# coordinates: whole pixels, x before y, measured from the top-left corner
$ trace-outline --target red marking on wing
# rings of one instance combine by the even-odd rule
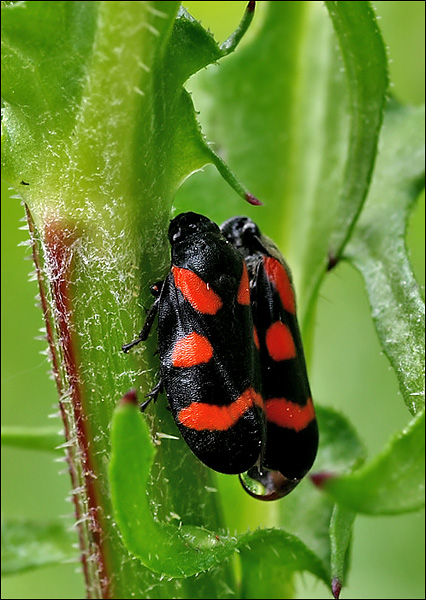
[[[243,270],[239,287],[237,298],[238,303],[242,305],[250,305],[250,291],[248,275],[246,266],[247,265],[243,264]]]
[[[297,354],[293,338],[291,333],[288,327],[280,321],[275,321],[268,329],[266,333],[266,343],[269,354],[274,361],[281,361],[295,358]]]
[[[174,347],[172,357],[172,363],[174,367],[191,367],[200,364],[209,362],[213,355],[213,348],[208,339],[205,337],[195,332],[193,332],[177,341]]]
[[[182,268],[173,266],[172,270],[176,287],[180,289],[186,300],[198,311],[205,314],[215,315],[222,306],[222,299],[210,288],[208,284],[192,271]]]
[[[293,288],[288,274],[282,264],[276,259],[272,257],[266,256],[264,258],[264,266],[266,274],[277,290],[284,309],[292,314],[296,314],[295,300]]]
[[[308,400],[306,405],[302,406],[285,398],[274,398],[265,401],[265,409],[267,421],[275,424],[281,427],[294,430],[298,432],[306,428],[315,418],[315,412],[311,397]]]
[[[230,404],[225,406],[221,406],[198,402],[193,402],[187,407],[181,410],[178,417],[180,422],[186,427],[200,431],[204,430],[219,431],[224,431],[230,428],[254,405],[263,407],[263,400],[261,395],[252,388],[247,388],[235,401]]]

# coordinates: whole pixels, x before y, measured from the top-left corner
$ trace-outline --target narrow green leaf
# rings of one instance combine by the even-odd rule
[[[166,50],[164,62],[165,73],[164,86],[179,98],[172,113],[173,118],[167,128],[170,132],[175,130],[174,142],[170,159],[177,168],[175,176],[178,185],[192,172],[210,163],[215,166],[218,172],[235,192],[253,204],[257,203],[256,199],[236,177],[225,162],[206,142],[200,131],[193,107],[191,96],[182,88],[182,84],[193,74],[205,67],[234,52],[249,27],[255,10],[247,8],[238,28],[220,48],[212,35],[182,7],[180,7]]]
[[[6,427],[1,427],[1,441],[2,445],[16,447],[33,450],[43,450],[55,452],[64,452],[57,447],[64,443],[64,437],[63,433],[52,427],[38,428]]]
[[[259,7],[258,35],[216,70],[212,68],[195,76],[190,83],[204,129],[220,149],[225,148],[227,162],[265,204],[265,208],[251,215],[265,233],[275,240],[286,255],[292,268],[297,288],[302,332],[315,303],[326,267],[331,235],[335,236],[332,246],[338,253],[346,242],[365,200],[374,164],[387,87],[386,53],[369,2],[329,2],[328,6],[335,32],[318,2],[264,2]],[[221,220],[242,211],[223,188],[214,173],[204,175],[203,202],[207,196],[213,213]],[[195,177],[177,197],[182,207],[197,204],[201,196]],[[351,131],[347,131],[347,87],[350,95]],[[338,54],[335,33],[339,40],[347,74],[345,80],[341,58]],[[339,209],[336,191],[342,187]],[[245,73],[244,84],[237,73]],[[336,210],[340,214],[336,226]]]
[[[220,46],[223,56],[226,56],[234,51],[244,36],[252,21],[253,20],[256,2],[250,1],[247,5],[242,21],[238,27]]]
[[[184,7],[180,6],[175,22],[169,43],[166,50],[166,61],[169,71],[170,81],[175,81],[183,84],[190,76],[203,68],[234,52],[252,22],[254,14],[254,9],[247,8],[238,27],[223,44],[219,47],[213,35],[203,27],[201,23],[192,17]]]
[[[265,529],[240,535],[238,546],[241,557],[242,571],[242,598],[258,599],[275,598],[291,598],[293,594],[293,573],[305,571],[311,572],[327,583],[329,576],[317,556],[311,551],[296,537],[276,529]]]
[[[356,431],[344,416],[332,409],[318,406],[316,410],[321,435],[318,455],[313,467],[313,472],[326,471],[333,473],[342,473],[358,466],[364,462],[366,457],[366,450]]]
[[[111,431],[112,454],[110,465],[110,484],[115,516],[127,548],[147,567],[168,577],[186,577],[207,570],[230,556],[237,550],[252,557],[265,555],[270,556],[271,547],[278,563],[290,570],[308,570],[327,581],[327,574],[319,559],[296,537],[279,530],[262,530],[244,534],[237,538],[212,532],[200,527],[181,523],[177,525],[159,520],[152,515],[147,489],[149,474],[154,460],[155,452],[145,420],[137,405],[127,402],[119,405],[114,414]]]
[[[340,590],[344,583],[348,562],[350,545],[352,537],[353,526],[356,514],[352,511],[345,509],[339,505],[335,505],[330,524],[330,535],[331,557],[330,561],[331,573],[331,586],[334,597],[338,598],[340,594]]]
[[[364,1],[346,2],[326,1],[325,4],[329,11],[340,45],[347,73],[351,108],[351,126],[349,146],[343,186],[341,191],[335,227],[330,244],[330,252],[333,259],[339,259],[343,249],[350,237],[366,198],[374,166],[385,104],[388,85],[387,60],[385,47],[370,4]]]
[[[424,184],[424,133],[425,129],[424,108],[402,107],[391,103],[386,114],[374,180],[364,212],[358,224],[351,241],[344,254],[360,272],[364,279],[373,318],[382,347],[396,374],[402,396],[412,415],[424,407],[425,343],[425,313],[424,300],[410,264],[404,238],[409,214]]]
[[[111,431],[111,440],[112,450],[110,466],[110,474],[111,492],[115,515],[126,545],[130,552],[149,568],[168,577],[180,577],[189,576],[208,569],[231,553],[237,544],[235,538],[218,538],[213,534],[199,527],[183,526],[178,527],[166,522],[159,522],[152,517],[147,491],[149,475],[154,460],[155,452],[145,420],[136,405],[125,403],[118,406],[114,414]]]
[[[28,520],[8,519],[2,521],[1,537],[2,535],[1,569],[2,575],[8,575],[15,574],[41,567],[62,563],[66,560],[78,560],[77,552],[73,546],[77,543],[76,531],[71,531],[69,527],[66,527],[63,521],[55,521],[44,523]]]
[[[297,535],[312,552],[321,559],[323,566],[327,571],[329,586],[336,573],[336,565],[341,565],[347,554],[350,537],[345,529],[337,525],[336,516],[339,512],[333,500],[311,483],[309,475],[278,507],[280,517],[280,523],[287,531]],[[313,478],[322,474],[342,475],[362,464],[366,456],[366,450],[353,428],[344,416],[331,409],[317,406],[316,409],[320,434],[320,442],[318,454],[311,473]],[[338,572],[343,581],[341,567]]]
[[[367,514],[395,514],[418,510],[424,505],[425,441],[425,434],[424,427],[425,417],[424,412],[420,412],[403,432],[393,437],[383,452],[364,466],[350,474],[324,481],[324,487],[338,503],[350,510]]]

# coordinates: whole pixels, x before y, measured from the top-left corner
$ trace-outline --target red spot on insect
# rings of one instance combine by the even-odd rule
[[[235,401],[228,405],[222,406],[198,402],[193,402],[187,407],[180,411],[178,418],[183,425],[189,428],[199,431],[203,430],[220,431],[224,431],[230,428],[251,408],[255,405],[263,408],[263,401],[262,396],[250,387],[243,392]]]
[[[269,279],[277,290],[284,309],[292,314],[296,313],[294,292],[292,286],[288,273],[282,264],[276,259],[272,257],[266,256],[263,258],[265,271]]]
[[[177,341],[174,347],[172,357],[172,363],[174,367],[190,367],[204,363],[208,363],[211,359],[213,355],[213,348],[208,339],[205,337],[195,332],[193,332]]]
[[[315,418],[315,412],[311,397],[308,400],[306,405],[302,406],[297,403],[289,401],[285,398],[273,398],[265,401],[265,409],[267,421],[284,428],[291,429],[298,432],[306,428]]]
[[[172,270],[176,287],[180,289],[186,300],[198,311],[204,314],[215,315],[222,306],[222,299],[210,288],[208,284],[192,271],[186,269],[173,266]]]
[[[255,326],[253,326],[253,336],[255,345],[258,350],[260,349],[260,346],[258,334]]]
[[[274,361],[281,361],[291,359],[296,357],[296,349],[292,335],[288,327],[280,321],[275,321],[268,329],[266,333],[266,343],[269,354]]]
[[[243,264],[243,270],[239,287],[237,298],[238,303],[242,305],[250,305],[250,291],[248,275],[246,266],[247,265]]]

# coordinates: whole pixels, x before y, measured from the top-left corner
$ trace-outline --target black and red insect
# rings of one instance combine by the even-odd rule
[[[239,477],[247,492],[260,499],[271,500],[279,498],[289,493],[312,467],[318,447],[318,430],[307,373],[301,337],[296,315],[295,295],[289,268],[273,242],[261,233],[256,224],[248,217],[235,217],[222,224],[221,230],[224,235],[243,256],[248,269],[251,292],[251,304],[257,345],[260,358],[263,398],[267,424],[266,439],[260,459],[246,474]]]
[[[160,381],[148,396],[152,400],[164,389],[175,421],[183,437],[195,455],[210,468],[223,473],[238,474],[249,470],[257,461],[264,445],[265,433],[263,402],[261,394],[259,356],[255,345],[247,267],[240,252],[223,237],[218,226],[206,217],[189,211],[171,220],[168,235],[171,246],[171,269],[164,281],[153,287],[157,296],[149,312],[144,326],[137,339],[122,347],[125,352],[138,343],[147,339],[158,311],[158,349],[160,360]]]

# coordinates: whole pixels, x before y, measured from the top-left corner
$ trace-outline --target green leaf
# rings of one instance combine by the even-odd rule
[[[208,569],[229,557],[237,550],[246,555],[245,564],[255,556],[262,560],[271,561],[271,547],[275,557],[273,563],[292,571],[309,570],[326,581],[327,573],[318,558],[296,537],[279,530],[261,530],[235,538],[189,524],[183,524],[177,515],[178,525],[160,520],[152,515],[147,488],[148,481],[155,454],[147,425],[136,404],[127,401],[120,404],[114,414],[111,431],[112,453],[110,465],[110,484],[115,516],[125,543],[130,552],[149,568],[168,577],[187,577]]]
[[[330,525],[330,533],[331,555],[330,559],[331,573],[331,585],[333,596],[337,599],[340,595],[340,591],[345,579],[346,572],[349,562],[349,551],[352,538],[353,526],[356,514],[352,511],[345,509],[339,505],[335,505],[332,515]]]
[[[6,427],[1,427],[1,441],[2,445],[34,450],[43,450],[55,452],[62,451],[57,447],[64,443],[64,434],[53,427],[38,428]]]
[[[335,570],[334,564],[339,562],[333,556],[335,545],[340,549],[340,555],[345,562],[344,573],[348,564],[348,552],[347,541],[340,537],[344,532],[338,527],[331,528],[336,509],[334,500],[313,484],[308,476],[288,496],[268,507],[263,503],[248,497],[241,496],[240,486],[230,478],[223,475],[220,479],[220,488],[227,500],[224,506],[226,521],[234,530],[244,531],[249,527],[255,529],[260,523],[266,527],[274,526],[298,538],[319,560],[330,587]],[[320,434],[320,443],[317,457],[312,472],[313,476],[325,473],[344,474],[365,461],[366,451],[358,436],[345,417],[333,410],[316,405],[316,410]],[[281,590],[283,597],[290,591],[292,581],[286,572],[281,572],[285,581],[281,581],[281,587],[287,582],[289,590],[278,586],[275,590]],[[264,584],[264,593],[273,594],[276,587],[271,585],[267,592]],[[253,597],[258,593],[259,582],[254,588]],[[266,573],[266,560],[265,565],[265,574],[261,581],[269,580]],[[276,569],[271,564],[271,574]],[[286,565],[284,556],[281,564]],[[235,511],[236,504],[240,508]],[[250,574],[250,566],[246,570]]]
[[[328,575],[320,560],[296,537],[276,529],[265,529],[260,531],[249,532],[240,536],[238,546],[241,557],[242,573],[242,598],[286,598],[291,597],[293,582],[292,573],[307,571],[314,574],[325,582],[328,582]]]
[[[2,520],[2,538],[1,569],[2,575],[11,575],[38,568],[62,563],[66,560],[77,560],[77,552],[73,546],[77,541],[76,532],[65,526],[64,521],[54,521],[43,523],[29,520],[13,519]]]
[[[329,3],[335,30],[319,2],[266,2],[259,6],[258,35],[222,64],[220,69],[209,68],[193,77],[189,83],[204,130],[226,156],[227,163],[266,205],[261,209],[245,209],[264,233],[272,237],[284,253],[292,269],[296,285],[302,333],[313,314],[313,309],[327,265],[331,239],[335,234],[338,247],[347,238],[365,199],[374,163],[387,86],[386,58],[382,41],[369,2]],[[180,209],[209,204],[210,212],[219,222],[243,211],[224,187],[214,172],[191,178],[176,197]],[[342,59],[337,50],[336,33],[340,43],[347,74],[345,78]],[[350,96],[350,133],[348,129],[348,89]]]
[[[324,482],[324,487],[332,496],[335,500],[348,509],[365,514],[395,514],[418,510],[424,506],[425,438],[424,426],[425,416],[423,411],[417,415],[403,432],[394,436],[383,452],[364,466],[350,474],[334,478]]]
[[[411,267],[405,243],[405,232],[410,212],[424,184],[424,108],[401,107],[394,103],[389,106],[385,119],[374,180],[364,212],[357,226],[350,244],[344,254],[360,272],[364,279],[374,321],[381,345],[396,374],[402,396],[411,413],[415,414],[424,407],[425,325],[424,299]]]
[[[325,4],[329,11],[340,44],[348,78],[351,112],[351,129],[349,139],[349,147],[343,185],[341,190],[336,222],[330,243],[330,252],[333,260],[339,259],[343,249],[349,239],[367,196],[376,156],[380,129],[382,122],[388,84],[387,60],[385,47],[371,7],[370,2],[346,2],[326,1]]]
[[[257,34],[223,62],[219,69],[210,67],[194,76],[189,83],[204,131],[236,173],[265,204],[262,208],[241,207],[211,169],[191,178],[177,194],[176,203],[181,210],[209,208],[209,213],[218,223],[243,211],[257,222],[262,231],[273,238],[287,256],[295,277],[300,309],[303,314],[312,289],[315,271],[325,271],[329,236],[336,204],[336,191],[341,179],[346,147],[346,93],[341,61],[336,49],[336,42],[330,21],[320,4],[315,2],[260,2],[256,18]]]
[[[39,0],[30,3],[18,2],[2,8],[2,97],[7,105],[13,105],[20,116],[22,125],[26,124],[31,130],[36,125],[64,130],[70,127],[78,109],[81,96],[86,62],[91,58],[97,10],[96,3],[62,2],[53,5]]]
[[[86,3],[60,2],[48,6],[37,1],[30,4],[20,3],[4,8],[2,22],[2,62],[5,109],[3,175],[17,186],[22,178],[32,186],[46,184],[46,176],[59,171],[80,169],[81,183],[106,166],[120,152],[122,156],[113,185],[131,183],[128,169],[136,161],[142,175],[168,183],[168,197],[187,175],[212,161],[235,190],[245,198],[248,192],[206,143],[199,130],[191,100],[182,85],[191,74],[233,51],[252,20],[252,11],[246,11],[237,35],[227,49],[221,49],[210,34],[183,9],[171,27],[180,2],[127,3],[113,2]],[[150,131],[150,111],[155,113],[155,129],[162,132],[160,136]],[[23,146],[16,144],[25,131],[27,143]],[[111,48],[119,48],[121,43],[124,52],[111,54]],[[158,178],[158,163],[167,171]],[[24,172],[22,161],[26,158]]]
[[[336,520],[341,511],[328,496],[315,486],[314,487],[308,476],[278,507],[280,518],[279,524],[287,531],[297,535],[311,551],[319,557],[328,573],[328,583],[331,584],[333,577],[339,576],[341,582],[343,582],[349,547],[351,527],[354,519],[348,520],[345,527],[340,527],[341,519]],[[316,409],[320,434],[320,442],[318,454],[310,476],[315,479],[317,475],[332,473],[336,475],[345,473],[364,463],[366,451],[353,428],[344,416],[331,409],[317,406]]]
[[[332,409],[319,406],[315,408],[321,433],[319,453],[313,467],[313,472],[323,472],[342,473],[358,466],[364,462],[366,458],[366,450],[357,433],[345,417]]]
[[[112,452],[110,466],[110,475],[111,491],[116,518],[127,547],[144,564],[153,570],[171,577],[189,576],[209,568],[229,553],[235,546],[235,540],[219,540],[207,531],[197,527],[178,528],[170,523],[155,521],[152,517],[147,491],[148,478],[154,460],[155,452],[144,417],[140,414],[137,405],[126,403],[116,409],[112,423],[111,434]],[[198,558],[195,565],[194,555]]]

